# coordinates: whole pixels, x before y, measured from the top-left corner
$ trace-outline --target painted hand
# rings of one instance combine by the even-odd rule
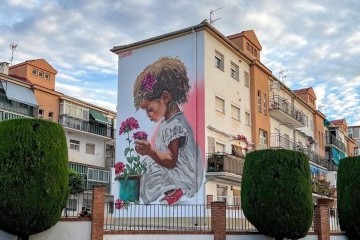
[[[138,154],[143,155],[149,155],[151,148],[152,147],[149,141],[145,140],[135,140],[135,150]]]

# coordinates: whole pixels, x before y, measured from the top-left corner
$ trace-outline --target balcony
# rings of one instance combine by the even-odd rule
[[[207,160],[208,164],[207,173],[206,175],[209,177],[216,177],[228,180],[240,182],[241,176],[243,172],[244,160],[241,158],[225,153],[213,153],[208,155]]]
[[[24,118],[25,117],[34,117],[34,107],[18,102],[10,100],[8,100],[6,96],[1,94],[0,95],[0,110],[3,110],[14,113],[16,115],[23,115]],[[10,118],[8,119],[12,119],[14,118]],[[22,117],[22,116],[20,116],[18,117]],[[2,120],[7,120],[5,119],[4,119]]]
[[[83,121],[83,120],[66,115],[61,115],[59,118],[59,122],[62,126],[82,131],[102,136],[109,138],[113,138],[114,134],[113,131],[113,127],[105,124],[101,124]]]
[[[278,148],[282,149],[293,150],[302,152],[308,156],[310,161],[316,164],[325,168],[329,171],[337,171],[337,166],[331,161],[329,161],[319,155],[315,152],[308,149],[298,144],[292,140],[280,134],[275,133],[277,134],[271,134],[271,139],[270,144],[271,148]]]
[[[282,122],[287,124],[291,124],[294,128],[297,128],[305,126],[307,117],[302,111],[297,109],[284,99],[277,95],[273,95],[275,96],[269,99],[269,105],[270,115],[276,119]]]
[[[340,140],[333,135],[328,133],[326,135],[326,145],[333,145],[343,152],[346,152],[347,150],[345,144]]]

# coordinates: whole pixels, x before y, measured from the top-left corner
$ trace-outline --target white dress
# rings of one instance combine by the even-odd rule
[[[186,197],[190,198],[194,196],[200,188],[203,180],[203,172],[204,168],[202,164],[202,155],[199,147],[194,137],[192,129],[189,123],[182,112],[178,112],[167,120],[164,120],[160,123],[158,133],[155,142],[155,147],[160,151],[168,151],[168,146],[171,141],[179,138],[180,142],[179,152],[176,166],[172,169],[161,166],[148,156],[147,155],[143,161],[146,165],[147,169],[146,173],[141,176],[140,195],[143,202],[146,204],[156,201],[159,197],[164,196],[165,192],[176,189],[181,189]]]

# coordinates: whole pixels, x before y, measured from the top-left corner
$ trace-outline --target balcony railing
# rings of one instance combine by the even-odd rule
[[[227,205],[235,205],[240,206],[241,204],[241,197],[239,196],[221,196],[217,195],[219,196],[215,196],[216,201],[221,201],[226,202]]]
[[[319,155],[315,152],[306,148],[303,146],[298,144],[294,141],[280,134],[276,133],[277,134],[271,134],[271,138],[270,145],[271,143],[271,148],[280,148],[289,150],[293,150],[302,152],[308,155],[310,161],[325,168],[330,171],[337,171],[337,166],[332,162],[327,160]]]
[[[0,94],[0,110],[3,110],[8,111],[13,113],[18,114],[24,115],[30,117],[34,117],[34,107],[14,101],[8,100],[5,95]]]
[[[103,136],[111,138],[113,137],[113,127],[103,124],[97,124],[89,122],[83,121],[79,119],[66,115],[61,115],[59,118],[60,124],[63,126],[83,131]]]
[[[277,95],[274,95],[273,97],[269,99],[269,109],[272,110],[279,110],[289,116],[293,119],[297,121],[296,122],[302,126],[305,126],[306,124],[307,118],[305,114],[300,110],[296,108],[284,99],[281,97]],[[299,126],[294,126],[297,127]]]
[[[208,172],[224,172],[231,173],[239,175],[242,175],[243,172],[244,160],[236,156],[225,153],[213,153],[207,156],[208,163]]]
[[[327,145],[331,145],[331,144],[335,146],[341,150],[341,151],[346,152],[346,148],[345,144],[334,136],[334,135],[327,133],[326,136],[326,143]]]

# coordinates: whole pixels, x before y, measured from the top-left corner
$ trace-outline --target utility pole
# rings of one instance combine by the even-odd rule
[[[18,46],[18,44],[12,43],[10,45],[11,52],[10,65],[11,67],[12,65],[12,63],[14,58],[13,54],[14,56],[14,49],[15,51]]]

